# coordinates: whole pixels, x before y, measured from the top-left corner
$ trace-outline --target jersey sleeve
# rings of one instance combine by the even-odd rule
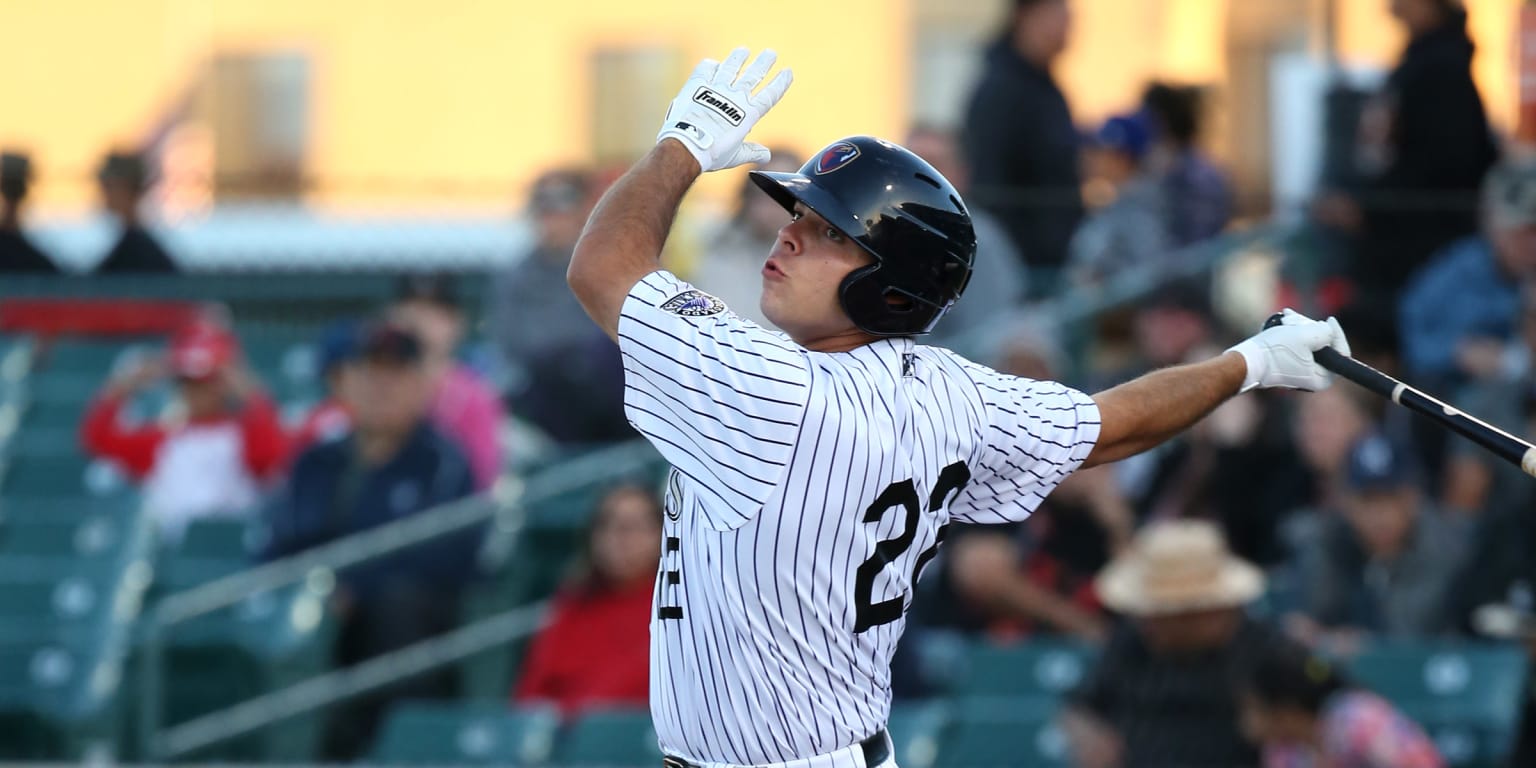
[[[1028,517],[1062,480],[1080,467],[1096,443],[1101,423],[1097,404],[1084,393],[1058,383],[1014,377],[972,364],[968,368],[982,403],[984,424],[971,481],[949,509],[955,520],[972,523],[1000,523],[1021,521]]]
[[[637,283],[622,307],[618,333],[625,372],[625,408],[628,419],[690,483],[704,503],[698,505],[711,528],[728,531],[750,520],[769,498],[790,461],[810,389],[810,375],[803,350],[786,339],[730,312],[718,299],[701,292],[666,271],[656,271]]]

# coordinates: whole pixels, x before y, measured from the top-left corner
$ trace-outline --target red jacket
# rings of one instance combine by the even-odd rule
[[[550,623],[534,638],[513,696],[515,702],[544,701],[555,703],[567,716],[593,706],[623,705],[646,706],[649,696],[649,623],[654,607],[652,579],[645,578],[620,588],[603,590],[567,590],[556,597]]]
[[[138,480],[146,478],[153,470],[158,453],[163,443],[178,431],[153,423],[129,428],[121,425],[119,415],[127,399],[120,395],[102,395],[91,404],[82,426],[82,441],[87,451],[94,456],[112,459],[118,462]],[[262,480],[270,479],[283,468],[287,452],[287,443],[276,407],[266,396],[255,394],[248,398],[242,411],[227,418],[240,426],[244,461],[253,476]]]

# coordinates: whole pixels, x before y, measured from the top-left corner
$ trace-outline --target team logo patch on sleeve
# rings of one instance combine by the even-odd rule
[[[720,299],[697,290],[689,290],[674,296],[661,305],[662,310],[686,317],[700,317],[718,314],[726,310],[726,306]]]

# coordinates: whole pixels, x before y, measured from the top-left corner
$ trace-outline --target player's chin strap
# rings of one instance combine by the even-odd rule
[[[856,747],[863,755],[865,768],[876,768],[888,762],[892,756],[892,750],[890,738],[886,730],[882,729],[858,743]],[[681,758],[669,755],[663,758],[663,768],[702,768],[701,766]]]

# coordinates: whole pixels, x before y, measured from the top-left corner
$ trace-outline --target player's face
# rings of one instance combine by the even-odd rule
[[[842,309],[838,299],[841,282],[853,270],[873,263],[873,257],[809,209],[797,205],[790,222],[783,226],[762,271],[763,289],[760,305],[763,315],[799,343],[854,332],[856,328]]]

